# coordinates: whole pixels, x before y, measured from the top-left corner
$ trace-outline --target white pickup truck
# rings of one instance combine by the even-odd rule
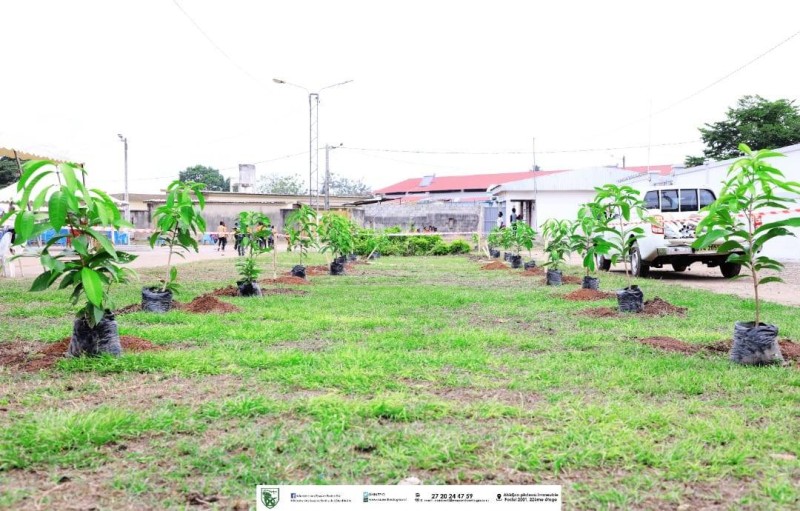
[[[702,217],[699,210],[715,201],[716,197],[713,191],[705,188],[681,188],[674,186],[661,186],[646,190],[644,198],[648,214],[655,222],[651,224],[637,219],[631,223],[644,227],[645,235],[636,241],[632,247],[630,260],[632,275],[645,278],[649,273],[650,268],[661,268],[665,265],[671,265],[674,271],[683,272],[693,263],[699,262],[710,267],[719,267],[723,276],[729,278],[739,275],[742,267],[738,264],[725,262],[729,254],[716,252],[717,245],[713,245],[703,250],[696,250],[691,246],[695,239],[696,226]],[[608,272],[612,261],[600,255],[597,261],[597,267]]]

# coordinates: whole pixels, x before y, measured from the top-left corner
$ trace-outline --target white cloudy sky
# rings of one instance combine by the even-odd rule
[[[646,165],[648,160],[653,164],[682,162],[684,155],[700,153],[701,143],[666,145],[698,140],[698,125],[723,118],[725,110],[744,94],[759,94],[768,98],[800,99],[800,35],[721,82],[680,103],[800,30],[800,3],[769,1],[482,1],[250,1],[176,0],[229,58],[212,45],[171,0],[114,1],[0,0],[3,78],[0,82],[0,145],[28,147],[86,162],[90,173],[113,191],[122,190],[122,147],[117,132],[130,138],[130,191],[155,191],[187,166],[199,163],[214,166],[233,177],[238,163],[258,162],[258,173],[308,174],[308,101],[304,91],[271,82],[274,76],[314,89],[352,78],[352,83],[323,92],[320,113],[320,143],[345,144],[331,155],[332,170],[378,187],[409,177],[431,174],[526,171],[532,166],[531,137],[536,136],[537,164],[548,169],[619,163],[625,154],[628,165]],[[428,154],[364,151],[356,148],[393,150],[523,154]],[[609,148],[590,152],[556,151]]]

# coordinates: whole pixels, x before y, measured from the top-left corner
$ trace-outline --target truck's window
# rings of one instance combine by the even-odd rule
[[[678,194],[678,190],[661,190],[661,212],[675,212],[679,211]]]
[[[680,212],[691,212],[698,211],[698,198],[696,189],[681,189],[680,192]]]
[[[644,200],[646,209],[659,209],[658,191],[650,191],[646,193]]]
[[[708,206],[716,200],[714,193],[710,190],[704,189],[699,190],[700,206],[702,208]]]

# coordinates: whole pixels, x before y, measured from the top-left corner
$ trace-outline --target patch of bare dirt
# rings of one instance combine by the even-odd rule
[[[689,344],[674,338],[657,336],[638,340],[641,343],[653,347],[667,351],[690,354],[698,352],[701,346]]]
[[[800,362],[800,344],[787,339],[779,340],[782,355],[786,359]],[[733,340],[722,340],[709,345],[704,345],[703,348],[708,351],[720,353],[729,353],[731,349]]]
[[[539,267],[535,267],[530,269],[522,271],[522,275],[525,276],[531,277],[532,276],[543,276],[546,274],[546,270],[543,268]]]
[[[115,315],[121,315],[134,312],[138,312],[142,310],[140,303],[136,303],[129,305],[116,310],[114,312]]]
[[[314,276],[315,275],[330,275],[330,267],[326,265],[319,265],[315,266],[306,266],[306,275]]]
[[[687,308],[672,305],[659,297],[655,297],[651,300],[645,301],[643,314],[652,315],[671,315],[684,316],[687,310]]]
[[[181,309],[187,312],[198,313],[217,313],[238,312],[241,310],[234,305],[222,301],[212,295],[208,294],[209,295],[202,295],[196,298],[189,303],[184,305]]]
[[[507,270],[510,268],[503,263],[499,261],[493,261],[493,262],[486,264],[482,266],[481,267],[482,270]]]
[[[0,343],[0,366],[8,367],[16,370],[29,372],[45,370],[51,368],[60,360],[65,358],[71,338],[67,337],[55,343],[35,343],[14,341],[10,342]],[[153,344],[147,340],[132,336],[122,335],[120,339],[123,352],[136,352],[160,350],[164,348]]]
[[[564,298],[571,301],[594,301],[613,298],[617,296],[613,293],[590,289],[578,289],[564,296]]]
[[[470,403],[481,404],[490,401],[495,401],[510,406],[514,406],[522,408],[529,408],[536,403],[542,400],[538,394],[528,391],[513,391],[506,388],[479,388],[473,387],[451,388],[445,388],[435,387],[425,389],[426,393],[434,395],[444,400],[462,403]]]
[[[651,300],[645,301],[643,311],[638,315],[651,316],[676,316],[680,317],[685,316],[686,308],[673,305],[658,297],[656,297]],[[581,312],[581,315],[595,318],[616,317],[625,317],[628,315],[637,313],[623,313],[619,312],[618,308],[602,307],[604,308],[587,309]]]
[[[207,294],[208,295],[218,297],[235,297],[239,296],[239,291],[237,286],[232,285],[226,287],[217,289]]]
[[[263,284],[270,285],[280,284],[291,285],[310,285],[312,281],[298,277],[293,276],[285,276],[279,277],[275,279],[264,279],[258,282]]]
[[[707,352],[723,354],[729,353],[732,345],[732,340],[723,340],[710,344],[691,344],[673,338],[657,336],[638,340],[640,343],[668,351],[690,354],[701,352]],[[800,344],[787,339],[779,341],[781,352],[786,360],[800,361]]]
[[[561,279],[562,285],[566,284],[569,285],[578,284],[582,284],[582,278],[568,275],[562,275]],[[542,282],[543,286],[547,284],[546,277]],[[544,271],[542,274],[545,275]]]

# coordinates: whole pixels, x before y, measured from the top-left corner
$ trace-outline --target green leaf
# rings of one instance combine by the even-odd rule
[[[72,239],[72,245],[75,251],[82,256],[87,257],[89,256],[88,249],[88,240],[85,236],[81,235]]]
[[[759,285],[774,282],[778,282],[782,283],[784,282],[780,277],[774,276],[770,276],[760,279],[758,283]]]
[[[16,234],[15,245],[21,245],[27,242],[31,237],[33,230],[34,230],[35,216],[31,211],[24,211],[17,215],[15,222],[15,232]]]
[[[30,289],[31,292],[35,292],[42,291],[48,288],[52,283],[58,275],[56,272],[50,271],[45,271],[36,278],[33,282]]]
[[[81,271],[81,280],[87,297],[92,304],[102,309],[103,301],[103,284],[99,274],[95,270],[85,267]]]
[[[86,233],[95,239],[99,242],[103,249],[116,259],[117,253],[112,244],[110,240],[104,235],[97,232],[92,229],[86,229]]]
[[[48,213],[51,226],[57,233],[65,224],[67,213],[67,198],[61,190],[58,190],[51,195],[48,204]]]
[[[23,172],[17,184],[17,191],[22,191],[33,174],[40,168],[44,166],[53,164],[53,162],[49,160],[32,160],[23,164],[22,168]]]

